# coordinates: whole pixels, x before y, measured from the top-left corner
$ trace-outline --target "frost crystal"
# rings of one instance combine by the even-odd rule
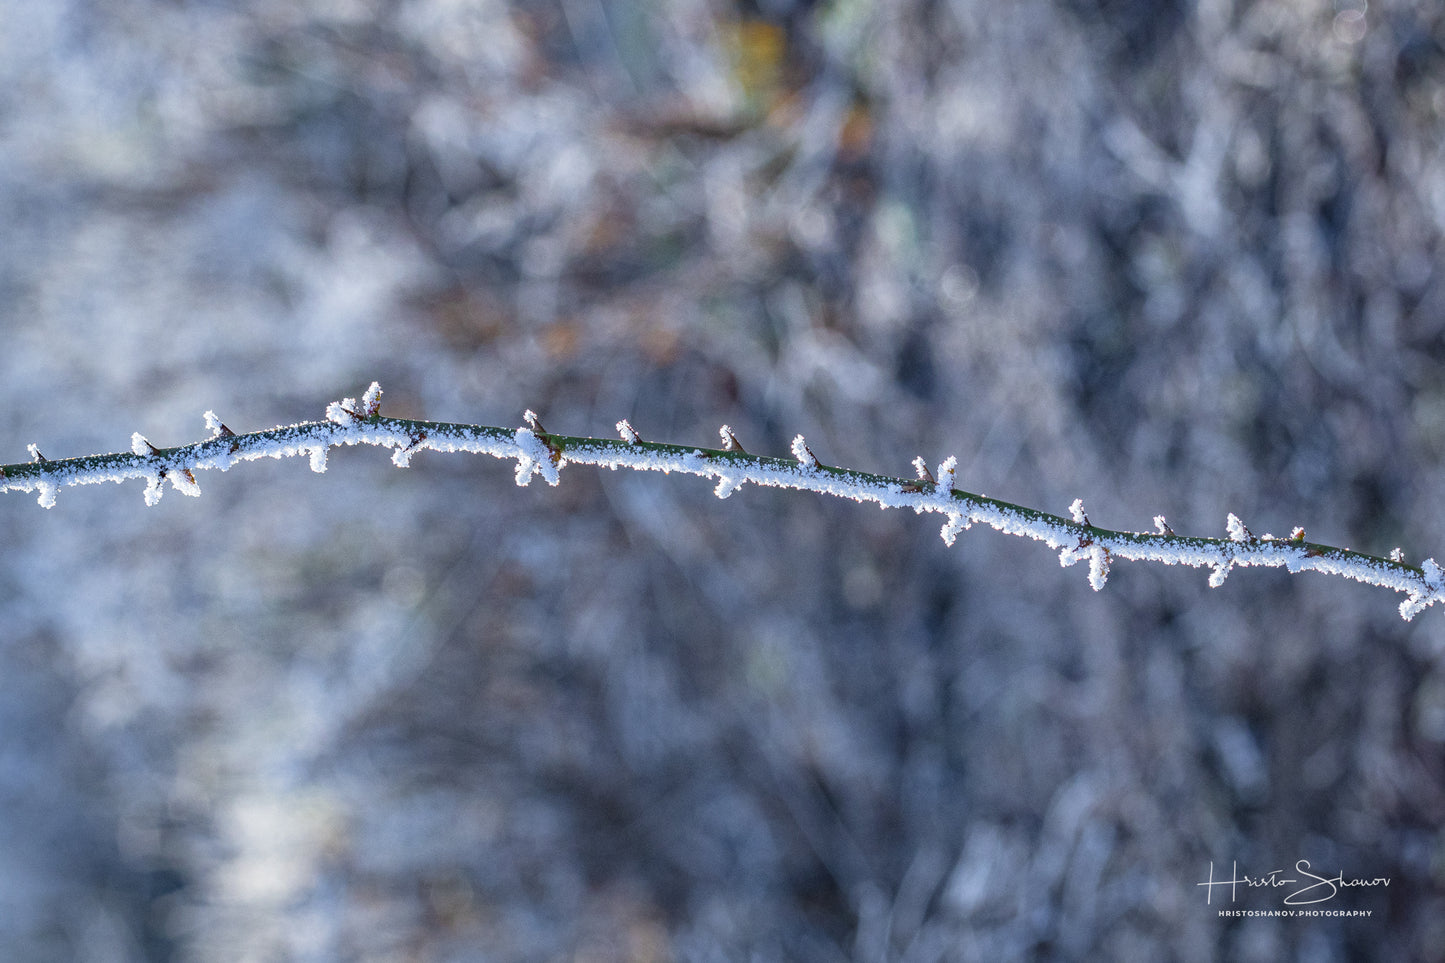
[[[362,412],[366,418],[372,417],[378,414],[382,392],[379,382],[373,381],[362,397]]]
[[[149,477],[147,481],[147,486],[144,492],[144,499],[147,507],[151,507],[159,503],[163,494],[162,481],[162,475],[158,473]]]
[[[33,462],[42,462],[47,460],[40,452],[37,445],[32,443],[27,445],[27,450]]]
[[[1229,537],[1232,541],[1241,542],[1247,541],[1251,539],[1252,535],[1249,530],[1235,514],[1229,513],[1227,517],[1227,524],[1226,526]]]
[[[409,467],[411,458],[415,450],[414,446],[407,446],[398,448],[393,452],[391,460],[396,467],[403,468]]]
[[[619,433],[621,439],[630,445],[638,444],[641,440],[639,435],[630,424],[626,418],[616,423],[616,429]]]
[[[327,466],[327,446],[323,444],[311,447],[309,454],[310,467],[313,472],[318,473],[325,473]]]
[[[954,490],[957,465],[957,456],[950,456],[939,465],[936,482],[938,490],[946,494]]]
[[[744,482],[743,478],[736,476],[725,474],[719,476],[718,483],[714,490],[714,494],[720,499],[727,499],[732,494],[741,488]]]
[[[1088,518],[1084,511],[1082,499],[1077,497],[1071,504],[1069,509],[1074,522],[1081,525],[1088,525]]]
[[[214,437],[220,437],[223,432],[224,426],[213,410],[207,410],[203,416],[207,429],[211,431]]]
[[[791,444],[791,451],[800,464],[807,468],[817,468],[819,463],[816,457],[808,447],[802,434],[797,434]]]
[[[723,424],[718,431],[725,451],[730,451],[743,452],[743,449],[730,426]]]
[[[348,427],[358,424],[359,420],[356,415],[357,403],[355,398],[346,398],[339,402],[332,401],[326,408],[326,418],[333,423]]]
[[[139,456],[147,456],[155,454],[155,448],[138,432],[134,432],[131,441],[131,448],[133,453]]]
[[[199,486],[191,470],[185,468],[169,472],[167,476],[172,483],[174,489],[187,496],[194,497],[199,497],[201,493]]]
[[[519,486],[526,487],[534,474],[540,474],[552,486],[556,486],[559,482],[558,466],[554,460],[554,453],[532,430],[525,428],[518,428],[514,436],[518,451],[517,458],[516,481]]]
[[[958,513],[950,513],[947,521],[942,527],[940,533],[945,544],[951,547],[955,542],[958,534],[970,528],[972,523],[966,515]]]
[[[1106,584],[1109,573],[1110,556],[1107,550],[1101,546],[1095,546],[1090,553],[1090,567],[1088,579],[1093,591],[1100,591]]]
[[[57,486],[52,483],[45,481],[41,481],[36,484],[36,489],[39,493],[37,501],[43,507],[47,509],[53,508],[56,504]]]
[[[1232,566],[1230,562],[1216,564],[1212,566],[1213,570],[1208,580],[1209,587],[1214,588],[1221,587],[1227,577]]]
[[[934,482],[935,480],[926,463],[922,456],[918,456],[913,460],[912,465],[915,470],[917,478],[922,481]]]
[[[1152,519],[1159,535],[1174,535],[1173,531],[1166,521],[1165,516],[1161,515],[1157,515]]]

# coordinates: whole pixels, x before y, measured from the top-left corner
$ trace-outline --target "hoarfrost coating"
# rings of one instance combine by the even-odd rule
[[[235,462],[306,455],[314,471],[324,471],[330,445],[372,445],[393,449],[393,462],[404,468],[417,451],[473,452],[516,461],[516,482],[525,486],[539,473],[550,486],[559,484],[559,469],[568,463],[696,475],[717,481],[714,493],[724,499],[747,483],[827,494],[890,507],[946,515],[940,535],[948,545],[977,522],[1005,533],[1039,541],[1058,551],[1063,566],[1087,559],[1089,584],[1097,591],[1105,586],[1113,560],[1122,559],[1210,569],[1209,586],[1219,587],[1234,567],[1263,566],[1336,575],[1406,594],[1398,609],[1405,620],[1445,598],[1445,570],[1429,558],[1417,569],[1398,561],[1304,541],[1302,528],[1288,539],[1254,536],[1232,512],[1226,520],[1228,540],[1177,536],[1160,515],[1154,518],[1158,533],[1112,531],[1091,526],[1078,498],[1065,518],[952,488],[957,462],[952,456],[939,465],[936,484],[924,484],[927,467],[921,458],[914,461],[920,480],[906,480],[820,464],[800,434],[792,440],[793,461],[747,454],[725,426],[719,433],[728,448],[712,450],[643,442],[625,421],[618,423],[622,441],[547,434],[534,412],[525,413],[529,427],[515,429],[386,418],[379,416],[380,386],[373,382],[359,403],[350,397],[326,406],[327,421],[296,424],[238,436],[209,411],[204,416],[212,438],[189,446],[158,450],[137,432],[128,452],[46,461],[34,444],[27,446],[32,462],[0,467],[0,489],[37,493],[40,505],[53,508],[59,487],[143,479],[146,505],[159,503],[166,478],[185,495],[200,495],[194,472],[209,469],[228,470]]]

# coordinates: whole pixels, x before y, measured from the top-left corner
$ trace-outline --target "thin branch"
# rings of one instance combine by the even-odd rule
[[[940,533],[948,545],[975,523],[1042,542],[1058,552],[1063,566],[1087,560],[1091,586],[1102,589],[1113,560],[1136,560],[1211,569],[1210,586],[1219,586],[1234,567],[1264,566],[1337,575],[1406,593],[1399,610],[1406,620],[1445,597],[1445,572],[1430,558],[1418,567],[1405,564],[1397,548],[1389,559],[1307,541],[1301,528],[1286,538],[1254,535],[1234,514],[1227,518],[1228,538],[1177,536],[1160,515],[1154,518],[1157,532],[1114,531],[1092,525],[1077,499],[1068,518],[952,488],[957,461],[949,457],[932,474],[920,458],[913,462],[918,478],[906,479],[821,464],[800,434],[792,441],[792,460],[747,454],[724,426],[720,436],[732,444],[723,449],[646,442],[625,422],[619,422],[620,440],[550,434],[529,411],[528,427],[508,428],[390,418],[379,415],[380,389],[374,383],[360,403],[351,398],[329,404],[325,420],[236,435],[209,411],[204,418],[214,437],[185,447],[157,448],[137,433],[132,440],[132,451],[58,460],[41,459],[35,445],[29,446],[33,462],[0,466],[0,491],[38,492],[40,505],[53,507],[60,487],[144,479],[147,506],[159,502],[164,480],[187,495],[201,494],[194,473],[258,459],[308,455],[313,471],[325,471],[327,449],[337,445],[373,445],[393,449],[393,463],[405,468],[416,451],[473,452],[516,461],[516,483],[526,486],[535,474],[556,486],[562,467],[572,464],[696,475],[717,480],[715,494],[724,499],[747,483],[823,493],[893,508],[942,513],[947,519]]]

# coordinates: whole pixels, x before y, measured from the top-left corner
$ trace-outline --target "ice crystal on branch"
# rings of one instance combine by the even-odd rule
[[[627,419],[622,419],[616,423],[616,428],[622,440],[631,445],[638,444],[641,440],[638,434]]]
[[[806,443],[803,434],[797,434],[791,444],[791,451],[799,463],[806,468],[818,468],[820,463]]]

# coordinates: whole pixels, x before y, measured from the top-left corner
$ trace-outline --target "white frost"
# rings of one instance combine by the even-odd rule
[[[1404,593],[1399,613],[1406,619],[1445,599],[1445,569],[1429,558],[1416,571],[1402,564],[1403,553],[1394,552],[1390,561],[1307,545],[1298,531],[1288,539],[1257,538],[1231,513],[1228,518],[1229,541],[1176,537],[1161,514],[1153,519],[1160,535],[1094,529],[1082,545],[1078,525],[1088,522],[1080,499],[1071,506],[1069,520],[950,489],[956,458],[940,464],[938,484],[930,486],[840,469],[823,470],[800,434],[791,445],[795,462],[745,455],[726,425],[718,433],[735,455],[722,458],[698,449],[589,440],[570,440],[564,457],[538,436],[545,433],[533,412],[526,413],[530,427],[514,430],[468,425],[429,425],[421,435],[415,424],[357,415],[378,404],[379,388],[369,390],[360,408],[352,398],[327,406],[328,421],[293,425],[245,435],[232,435],[210,411],[205,419],[213,439],[159,453],[138,432],[132,439],[132,453],[46,462],[35,444],[26,446],[34,464],[0,478],[0,489],[35,493],[41,506],[53,507],[59,487],[143,478],[147,505],[160,501],[163,477],[188,496],[200,493],[193,472],[263,458],[309,456],[314,466],[323,465],[329,445],[371,445],[391,448],[394,463],[405,467],[414,451],[473,452],[516,461],[517,484],[525,485],[538,473],[552,485],[558,484],[560,467],[572,463],[615,469],[686,473],[715,480],[714,494],[724,499],[745,484],[796,489],[946,516],[940,535],[950,544],[974,523],[1042,542],[1058,552],[1063,566],[1087,559],[1091,587],[1102,588],[1114,560],[1123,559],[1210,569],[1209,585],[1219,587],[1234,567],[1264,566],[1337,575]],[[923,479],[929,469],[920,457],[913,463]]]
[[[1088,520],[1084,510],[1083,503],[1081,498],[1076,498],[1071,504],[1069,510],[1073,521],[1078,524],[1084,525],[1088,524]]]
[[[947,546],[952,547],[956,540],[958,534],[969,529],[973,523],[966,515],[959,513],[949,513],[947,521],[940,530],[941,537]]]
[[[939,491],[946,494],[954,489],[956,480],[957,460],[956,456],[950,456],[938,466],[936,482]]]
[[[627,419],[622,419],[616,423],[616,429],[619,433],[621,439],[631,445],[638,444],[641,440],[639,435],[630,424]]]
[[[374,416],[379,413],[382,390],[378,382],[373,381],[363,395],[361,403],[361,411],[367,417]]]
[[[1239,542],[1244,542],[1250,540],[1250,532],[1238,517],[1230,512],[1227,517],[1227,522],[1226,526],[1229,537],[1232,541]]]
[[[327,466],[327,447],[324,443],[310,448],[309,457],[309,461],[311,470],[316,473],[325,473]]]
[[[549,485],[556,486],[559,482],[559,475],[554,453],[532,430],[525,428],[518,428],[514,437],[517,448],[516,484],[526,487],[534,474],[540,474]]]
[[[817,468],[819,463],[816,457],[808,447],[802,434],[797,434],[791,444],[791,451],[800,464],[806,468]]]

